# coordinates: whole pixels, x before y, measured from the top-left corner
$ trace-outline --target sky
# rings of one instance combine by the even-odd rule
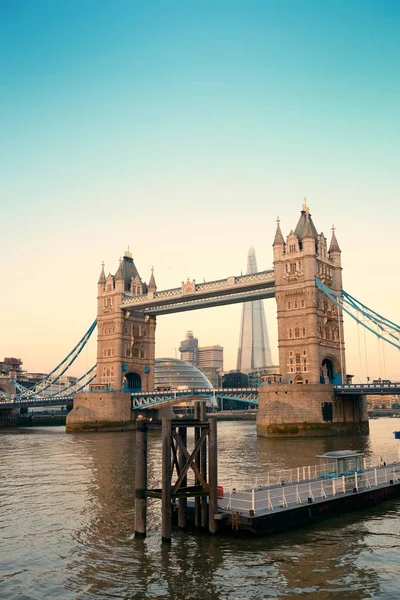
[[[272,243],[279,215],[284,236],[296,225],[305,196],[316,227],[330,239],[332,223],[342,252],[344,288],[373,309],[398,323],[399,271],[398,235],[400,222],[400,77],[400,4],[394,0],[203,0],[199,2],[152,0],[68,0],[0,0],[0,183],[1,233],[0,356],[21,356],[26,370],[47,372],[69,352],[96,316],[97,283],[103,259],[108,273],[116,271],[120,257],[129,245],[141,277],[148,282],[152,265],[159,290],[179,286],[188,276],[202,282],[245,272],[248,247],[255,246],[259,270],[273,267]],[[158,317],[156,356],[174,356],[187,329],[193,330],[201,345],[223,345],[226,370],[236,367],[241,307],[236,305]],[[347,370],[362,382],[366,376],[400,379],[399,351],[388,347],[383,354],[375,338],[360,336],[358,328],[346,320]],[[273,356],[278,361],[275,300],[264,301]],[[78,373],[95,362],[95,339],[75,367]]]

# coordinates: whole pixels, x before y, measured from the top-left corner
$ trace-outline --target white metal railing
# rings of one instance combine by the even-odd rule
[[[272,511],[332,498],[341,494],[352,493],[358,491],[371,489],[394,482],[400,482],[400,463],[396,462],[385,466],[377,466],[362,472],[340,477],[312,480],[307,482],[284,485],[239,491],[234,488],[221,499],[218,504],[220,509],[225,511],[243,513],[252,516],[261,511]]]
[[[271,487],[284,484],[289,484],[312,480],[320,478],[323,474],[334,474],[332,463],[321,463],[317,465],[308,465],[291,469],[278,469],[268,472],[264,477],[257,476],[254,487],[257,488]],[[393,455],[387,456],[381,456],[378,466],[382,466],[393,463],[400,459],[400,455]],[[363,469],[366,470],[372,466],[371,459],[363,457]]]

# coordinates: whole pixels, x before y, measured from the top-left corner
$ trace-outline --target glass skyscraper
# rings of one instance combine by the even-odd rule
[[[272,365],[272,359],[262,299],[255,301],[247,302],[243,304],[237,364],[237,369],[242,372],[247,373],[252,370],[258,368]],[[258,272],[254,247],[251,247],[248,252],[247,271],[247,275]]]

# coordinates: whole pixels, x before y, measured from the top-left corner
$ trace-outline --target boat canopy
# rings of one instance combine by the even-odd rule
[[[363,454],[359,452],[350,450],[341,450],[337,451],[334,451],[328,452],[322,455],[317,455],[317,458],[343,458],[348,457],[363,456]]]
[[[357,451],[345,450],[341,450],[339,451],[334,451],[328,452],[323,455],[319,455],[316,457],[324,460],[324,472],[320,473],[322,477],[338,477],[344,475],[350,475],[356,472],[361,473],[363,469],[362,458],[363,460],[363,454]]]

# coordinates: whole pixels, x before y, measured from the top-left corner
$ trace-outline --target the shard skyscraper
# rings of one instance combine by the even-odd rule
[[[256,300],[251,302],[247,302],[243,304],[237,364],[237,369],[242,372],[247,373],[252,370],[258,368],[272,365],[272,360],[263,304],[263,300]],[[252,246],[248,251],[247,274],[258,272],[256,260],[255,251]]]

